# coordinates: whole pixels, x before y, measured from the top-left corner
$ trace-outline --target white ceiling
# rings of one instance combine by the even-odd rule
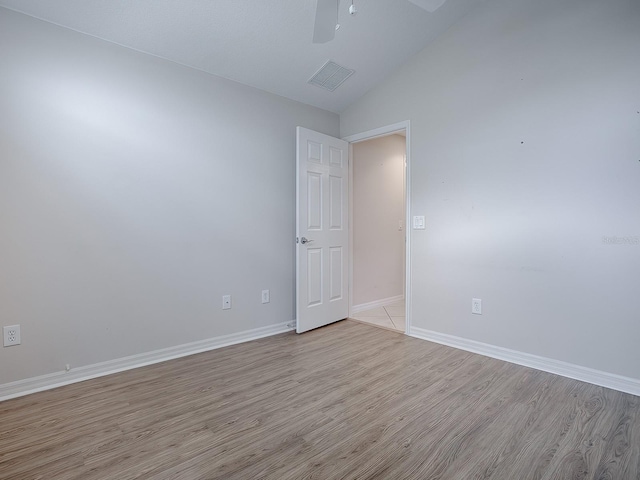
[[[340,7],[340,27],[334,40],[325,44],[312,44],[316,0],[0,0],[0,5],[69,28],[292,99],[339,113],[374,86],[379,83],[436,37],[483,0],[449,0],[434,13],[429,13],[406,0],[353,0],[359,13],[351,17],[347,11],[351,0],[342,0]],[[332,93],[306,83],[308,79],[329,59],[357,72]]]

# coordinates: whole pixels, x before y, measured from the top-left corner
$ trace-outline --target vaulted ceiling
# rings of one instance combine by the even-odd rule
[[[484,0],[449,0],[434,13],[429,13],[406,0],[352,0],[358,12],[352,17],[348,12],[351,0],[340,1],[339,21],[341,25],[333,41],[323,44],[312,44],[316,0],[31,0],[0,0],[0,5],[71,29],[308,104],[339,113],[377,84],[381,82],[410,58]],[[356,71],[351,77],[332,93],[306,82],[328,59]]]

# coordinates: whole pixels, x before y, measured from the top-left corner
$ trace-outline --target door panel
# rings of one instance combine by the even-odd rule
[[[348,142],[303,128],[297,127],[297,276],[296,281],[297,321],[298,334],[348,317],[348,297],[347,292],[348,276]]]
[[[308,230],[322,231],[322,176],[320,173],[312,172],[308,172],[307,177],[307,182],[308,186],[307,195],[308,223]]]
[[[343,229],[343,219],[344,215],[343,206],[343,197],[344,181],[341,177],[330,176],[330,230],[339,230]]]
[[[342,247],[330,247],[330,270],[331,280],[330,284],[331,290],[330,301],[340,300],[343,296],[343,272],[344,270],[343,251]]]
[[[338,148],[332,147],[329,148],[330,154],[330,163],[332,166],[343,167],[343,163],[344,151]]]
[[[323,283],[323,273],[322,269],[323,259],[323,253],[321,248],[307,248],[307,264],[308,272],[307,277],[308,281],[307,290],[308,291],[307,306],[313,306],[321,304],[323,299],[322,291]]]

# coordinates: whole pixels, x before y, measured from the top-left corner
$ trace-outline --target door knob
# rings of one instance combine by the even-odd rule
[[[300,241],[300,243],[304,245],[308,243],[310,243],[314,240],[307,239],[306,237],[302,237]]]

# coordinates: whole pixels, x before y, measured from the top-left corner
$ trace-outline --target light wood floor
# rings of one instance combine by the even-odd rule
[[[640,479],[640,398],[412,338],[347,320],[300,336],[285,334],[105,377],[0,403],[0,478],[7,479],[321,479],[581,479]]]

